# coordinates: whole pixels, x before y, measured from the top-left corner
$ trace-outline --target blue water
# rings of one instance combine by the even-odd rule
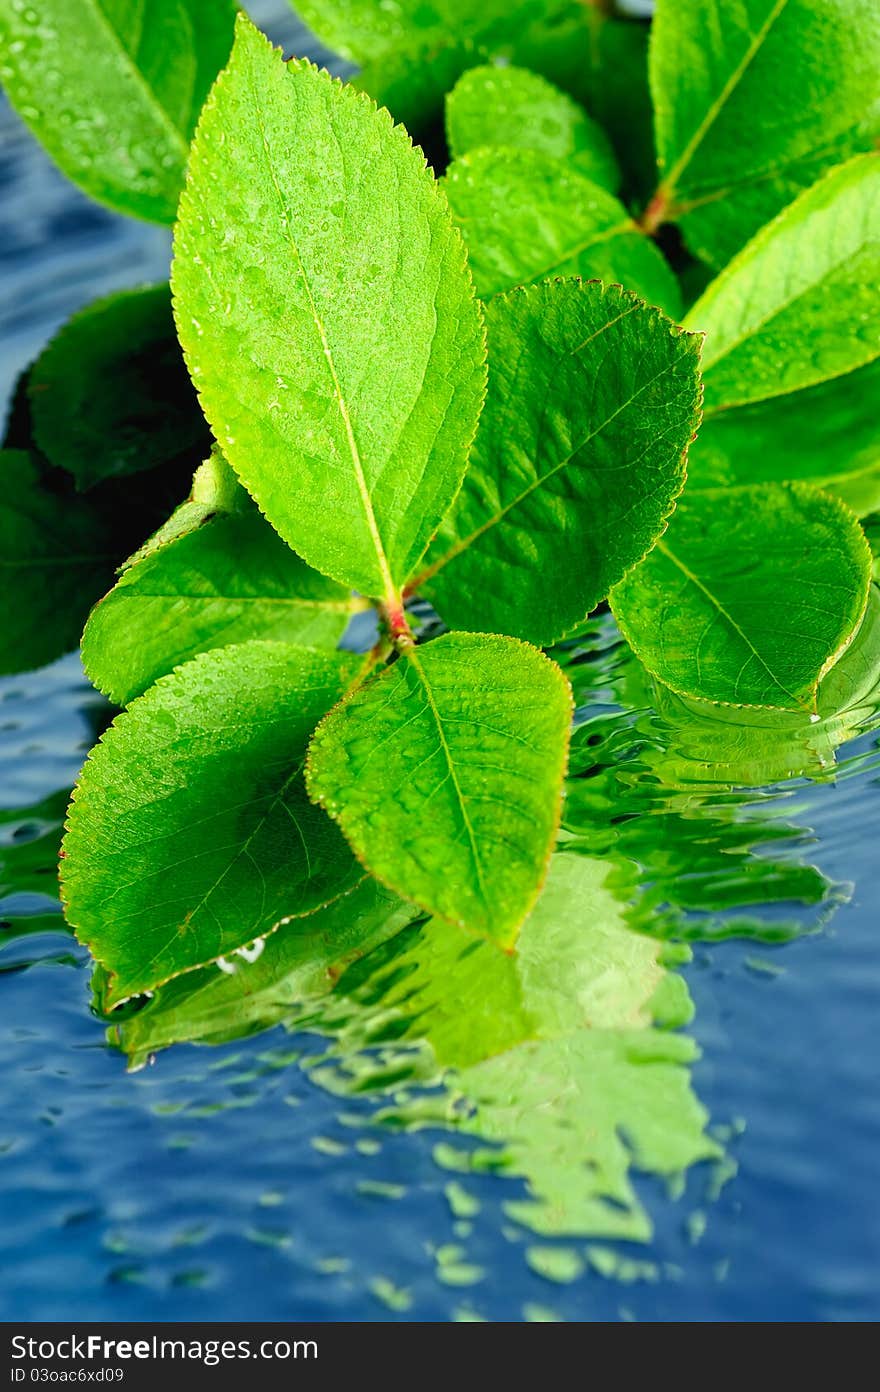
[[[0,847],[32,847],[27,866],[0,883],[0,1206],[0,1319],[300,1319],[872,1320],[878,1317],[880,1105],[876,1037],[880,1006],[876,864],[878,789],[870,761],[857,770],[877,736],[865,735],[846,750],[851,776],[797,790],[799,848],[832,880],[854,888],[822,930],[780,946],[738,941],[698,944],[686,974],[696,1010],[689,1032],[703,1049],[691,1079],[731,1162],[722,1188],[717,1165],[695,1165],[680,1191],[648,1175],[635,1182],[655,1229],[651,1243],[619,1248],[642,1265],[609,1278],[592,1269],[567,1285],[537,1274],[525,1259],[533,1238],[502,1211],[523,1182],[486,1173],[467,1174],[467,1189],[480,1209],[465,1221],[453,1214],[446,1192],[451,1176],[434,1160],[439,1131],[375,1132],[369,1100],[332,1097],[302,1070],[299,1056],[316,1052],[316,1040],[278,1030],[210,1049],[179,1044],[133,1075],[90,1010],[88,961],[63,928],[54,888],[55,835],[65,796],[106,712],[71,655],[39,674],[0,680],[0,808]],[[67,314],[110,288],[163,277],[169,249],[165,233],[98,210],[64,183],[14,119],[4,112],[0,135],[3,235],[0,239],[0,367],[6,387]],[[298,44],[290,19],[273,32],[291,52]],[[560,1239],[542,1245],[583,1252],[585,1241]],[[462,1248],[458,1263],[443,1262],[451,1245]]]

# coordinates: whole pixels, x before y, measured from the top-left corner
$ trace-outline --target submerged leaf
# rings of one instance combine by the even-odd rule
[[[184,174],[190,139],[208,89],[231,50],[236,5],[230,0],[152,0],[147,8],[133,0],[77,0],[74,14],[70,0],[28,0],[27,4],[5,3],[0,8],[0,78],[14,106],[66,175],[95,198],[120,211],[162,223],[172,223]]]
[[[390,598],[412,571],[460,485],[484,392],[485,352],[481,320],[459,236],[423,157],[401,128],[363,96],[303,62],[286,63],[242,16],[232,59],[207,103],[195,140],[176,234],[173,285],[181,340],[206,413],[228,460],[283,538],[319,570],[371,597]]]
[[[393,667],[351,693],[320,725],[309,749],[308,790],[339,822],[355,850],[376,877],[423,907],[508,946],[540,890],[557,827],[571,713],[570,687],[558,668],[534,649],[505,637],[449,634],[423,647],[406,649]]]
[[[450,150],[455,159],[479,147],[507,147],[536,150],[549,156],[567,160],[589,178],[614,193],[621,180],[610,144],[602,128],[571,98],[536,73],[513,66],[484,65],[470,68],[459,80],[446,101],[446,125]]]
[[[450,205],[467,244],[471,268],[478,293],[485,298],[512,287],[555,276],[578,275],[618,283],[675,315],[681,302],[676,280],[657,247],[645,236],[618,200],[568,163],[537,151],[484,148],[461,157],[450,166],[444,181]]]
[[[427,555],[424,578],[416,580],[451,627],[507,632],[546,646],[572,631],[655,542],[685,480],[685,452],[697,426],[699,411],[699,339],[676,328],[661,314],[622,289],[568,279],[496,296],[487,306],[490,364],[488,395],[463,489]]]
[[[647,558],[612,591],[611,604],[622,631],[647,669],[678,693],[726,703],[814,710],[819,681],[846,649],[864,615],[871,577],[870,551],[856,519],[841,503],[807,485],[764,485],[736,490],[702,492],[681,501],[668,531]]]
[[[820,683],[816,704],[817,721],[807,712],[721,706],[677,695],[657,682],[653,696],[665,736],[664,746],[654,751],[647,762],[664,785],[735,785],[741,787],[763,787],[799,776],[821,781],[834,778],[838,769],[837,750],[875,725],[880,696],[880,592],[872,585],[867,611],[852,643]],[[780,875],[801,874],[808,886],[809,876],[818,874],[814,867],[785,866],[763,857],[748,864],[756,904],[773,902]],[[725,891],[733,877],[716,873],[711,878]],[[693,863],[683,873],[696,869]]]
[[[256,638],[319,647],[335,647],[352,613],[352,596],[334,582],[310,569],[277,535],[255,509],[245,514],[222,516],[166,544],[128,568],[113,590],[93,610],[83,636],[83,663],[92,682],[118,705],[125,705],[163,675],[200,652]]]
[[[169,286],[162,285],[117,293],[90,305],[66,324],[32,367],[27,384],[36,443],[52,464],[73,474],[80,489],[87,489],[104,479],[141,472],[180,459],[202,458],[210,446],[210,436],[176,340]]]
[[[650,52],[651,83],[655,110],[655,131],[661,175],[660,201],[680,222],[693,251],[720,268],[759,229],[831,166],[855,151],[870,148],[880,127],[880,34],[874,0],[740,0],[735,6],[724,0],[657,0]]]
[[[307,741],[318,719],[341,694],[362,659],[276,643],[252,642],[206,653],[160,681],[115,721],[88,759],[71,804],[62,860],[62,890],[69,921],[111,976],[107,997],[111,1004],[246,946],[274,929],[283,917],[311,912],[352,888],[362,874],[335,826],[306,796],[302,774]]]

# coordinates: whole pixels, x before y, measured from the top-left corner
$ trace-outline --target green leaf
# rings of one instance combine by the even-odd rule
[[[302,774],[306,745],[315,723],[344,690],[362,659],[275,643],[251,642],[203,654],[157,683],[114,722],[87,761],[71,804],[62,860],[62,891],[70,924],[111,976],[108,1004],[151,989],[174,976],[227,955],[271,933],[283,917],[308,913],[351,889],[362,874],[335,826],[306,797]]]
[[[871,566],[869,549],[856,519],[842,504],[808,485],[763,485],[731,491],[706,491],[681,501],[668,531],[649,556],[616,587],[611,596],[612,609],[624,635],[649,671],[678,693],[731,704],[815,710],[818,683],[846,649],[861,621],[867,604]]]
[[[123,706],[179,664],[204,651],[256,638],[319,647],[335,647],[353,611],[351,594],[305,565],[255,511],[242,515],[223,516],[163,546],[128,568],[112,592],[94,608],[83,636],[83,662],[91,681],[117,704]]]
[[[4,0],[0,10],[0,77],[13,104],[63,172],[93,197],[122,212],[162,223],[173,222],[191,139],[202,103],[231,48],[235,5],[229,0],[153,0],[145,7],[141,0],[77,0],[74,14],[69,0]]]
[[[13,673],[40,667],[77,646],[85,614],[111,582],[117,556],[104,519],[87,501],[49,490],[34,459],[25,451],[0,450],[0,568],[5,596],[3,623],[0,627],[0,672]]]
[[[790,480],[806,480],[842,498],[859,516],[880,507],[880,416],[876,404],[880,396],[880,359],[820,385],[732,410],[717,410],[704,420],[698,438],[688,454],[689,495],[701,488]]]
[[[232,60],[211,94],[196,135],[176,234],[173,282],[180,337],[209,422],[232,466],[278,531],[312,566],[368,596],[390,598],[412,571],[460,486],[486,383],[483,328],[460,239],[422,155],[371,101],[304,62],[286,64],[246,19],[240,17]]]
[[[509,946],[541,887],[558,822],[560,790],[566,758],[571,707],[570,687],[558,668],[535,650],[506,637],[449,634],[422,648],[407,648],[393,667],[357,689],[320,724],[309,750],[308,790],[339,822],[355,850],[376,877],[426,909]]]
[[[461,75],[469,68],[485,61],[486,53],[469,40],[459,42],[418,44],[393,50],[366,64],[350,82],[354,87],[369,94],[379,106],[386,107],[396,121],[405,126],[419,143],[425,145],[424,134],[430,136],[435,122],[441,125],[445,98]]]
[[[73,473],[81,490],[107,479],[143,471],[174,460],[203,456],[210,446],[210,436],[184,364],[174,327],[169,286],[158,286],[118,293],[96,302],[69,321],[33,365],[28,384],[35,440],[50,462]]]
[[[135,553],[127,558],[119,570],[124,571],[163,547],[193,532],[220,516],[245,514],[255,511],[254,503],[225,460],[218,446],[213,445],[209,455],[194,472],[190,493],[143,543]]]
[[[347,0],[343,5],[331,0],[297,0],[296,10],[324,44],[353,61],[362,63],[420,45],[448,43],[464,38],[504,39],[516,35],[533,24],[541,24],[558,12],[571,11],[575,6],[562,0],[499,0],[431,0],[417,5],[377,4],[375,0]]]
[[[428,555],[426,572],[417,581],[450,626],[507,632],[546,647],[574,629],[634,564],[641,560],[661,532],[685,478],[685,452],[699,420],[699,337],[686,334],[620,287],[570,280],[547,283],[494,298],[487,306],[490,364],[488,395],[463,488]]]
[[[880,308],[876,288],[880,273],[880,239],[877,234],[877,214],[880,209],[880,155],[863,155],[837,168],[799,198],[757,236],[709,287],[686,317],[687,327],[706,331],[703,365],[706,415],[810,387],[864,365],[880,355]]]
[[[880,592],[872,585],[867,611],[852,643],[820,683],[816,705],[817,721],[807,713],[753,708],[742,710],[679,696],[657,682],[652,698],[663,727],[665,747],[657,742],[647,758],[652,772],[665,787],[698,783],[756,788],[804,776],[822,782],[837,777],[836,751],[868,728],[875,720],[880,692]],[[744,862],[752,882],[753,902],[767,904],[775,897],[769,873],[776,879],[781,868],[787,875],[796,869],[806,877],[817,873],[813,867],[781,866],[764,857],[757,861],[752,857]],[[726,891],[733,880],[729,871],[721,875],[717,865],[706,882]],[[670,865],[669,838],[662,836],[664,860]],[[689,866],[682,866],[681,884],[695,869],[692,857]],[[705,818],[698,824],[705,844]],[[730,865],[730,848],[724,850]]]
[[[451,208],[467,244],[471,268],[478,293],[485,298],[515,286],[555,276],[580,275],[618,283],[674,314],[681,303],[677,282],[656,246],[642,233],[617,199],[565,162],[532,150],[478,149],[451,164],[444,181]]]
[[[696,0],[684,6],[677,0],[657,0],[650,54],[650,74],[655,110],[655,130],[661,178],[657,211],[678,219],[694,252],[720,267],[759,229],[827,168],[859,149],[869,149],[880,125],[880,36],[874,0],[737,0]]]
[[[537,74],[514,66],[483,65],[469,69],[459,80],[447,99],[446,126],[451,154],[457,158],[476,148],[489,146],[533,149],[550,156],[567,160],[589,178],[613,192],[619,187],[620,175],[607,136],[576,102]]]
[[[648,81],[648,25],[615,18],[596,5],[579,5],[579,18],[587,33],[586,45],[581,43],[576,31],[563,45],[556,63],[545,61],[540,70],[581,102],[609,136],[624,177],[627,194],[640,204],[653,189],[656,181],[656,163],[653,135],[653,110]]]

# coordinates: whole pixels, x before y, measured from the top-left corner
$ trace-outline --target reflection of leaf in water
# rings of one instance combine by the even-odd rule
[[[705,1132],[706,1114],[691,1091],[687,1066],[697,1053],[691,1040],[651,1027],[655,1018],[680,1025],[691,1009],[683,981],[664,968],[662,945],[628,927],[613,866],[574,854],[558,854],[542,897],[523,928],[518,953],[509,955],[437,918],[400,932],[413,913],[385,892],[365,885],[347,899],[269,938],[260,960],[228,977],[210,968],[172,982],[142,1011],[113,1029],[134,1064],[175,1039],[220,1040],[281,1020],[328,1034],[333,1042],[311,1071],[316,1081],[339,1094],[388,1092],[397,1124],[443,1124],[500,1147],[492,1166],[528,1182],[531,1198],[509,1204],[511,1214],[539,1232],[648,1237],[651,1226],[628,1177],[632,1166],[668,1176],[719,1152]],[[406,1083],[442,1081],[442,1093],[416,1093],[401,1104],[395,1090]],[[336,982],[341,965],[361,959]]]
[[[406,926],[419,911],[367,877],[352,892],[311,915],[294,919],[267,938],[261,955],[251,963],[240,957],[230,957],[226,973],[215,966],[202,968],[168,982],[145,1009],[111,1028],[111,1038],[122,1045],[133,1066],[139,1066],[153,1052],[183,1040],[217,1043],[251,1034],[285,1020],[292,1021],[304,1003],[329,993],[348,964]],[[106,1008],[106,974],[99,966],[92,980],[97,1008]]]
[[[874,592],[862,627],[851,648],[819,688],[819,720],[781,711],[725,708],[685,699],[652,682],[626,650],[606,652],[607,635],[602,623],[595,624],[587,645],[570,650],[567,668],[579,704],[592,710],[574,733],[564,826],[590,854],[619,855],[639,866],[644,893],[639,906],[661,912],[651,931],[687,937],[752,936],[781,940],[818,924],[843,894],[817,867],[800,858],[809,843],[809,832],[792,822],[791,787],[771,785],[798,778],[825,782],[842,775],[835,751],[849,739],[876,727],[880,692],[880,601]],[[715,917],[761,906],[761,917]],[[798,910],[797,922],[778,917],[779,906]],[[805,919],[802,908],[812,906],[819,913]],[[682,918],[695,911],[713,919]]]
[[[30,809],[0,810],[0,971],[19,969],[50,954],[58,961],[75,961],[65,949],[64,938],[70,936],[57,901],[56,865],[64,814],[69,794],[65,792],[53,795]]]

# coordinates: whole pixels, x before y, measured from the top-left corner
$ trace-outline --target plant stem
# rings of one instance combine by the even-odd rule
[[[380,613],[392,648],[399,652],[415,645],[414,637],[406,616],[404,604],[402,596],[398,592],[394,597],[380,606]]]
[[[671,209],[671,204],[668,192],[661,183],[648,203],[638,223],[647,236],[653,235],[663,223],[669,220]]]

